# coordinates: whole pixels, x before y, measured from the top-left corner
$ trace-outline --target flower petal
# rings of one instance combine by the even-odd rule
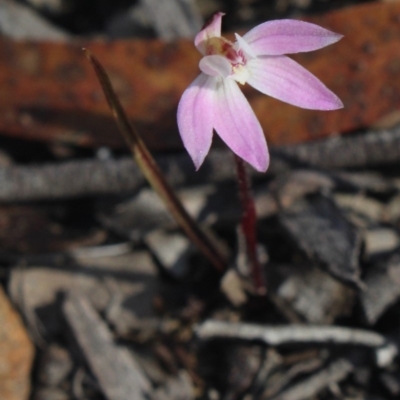
[[[293,20],[278,20],[266,22],[257,26],[244,35],[243,38],[250,46],[257,55],[279,55],[313,51],[324,47],[336,42],[342,38],[342,35],[332,32],[317,25],[306,22]]]
[[[223,80],[218,81],[215,100],[214,123],[215,130],[222,139],[232,150],[235,153],[249,163],[256,169],[264,172],[268,168],[269,162],[269,157],[267,145],[263,131],[258,120],[248,102],[234,80],[228,78]]]
[[[200,70],[204,73],[210,76],[227,78],[232,72],[232,67],[230,63],[227,58],[220,55],[211,55],[209,56],[205,56],[200,60],[199,65]]]
[[[205,157],[209,151],[212,142],[213,124],[214,96],[217,79],[204,74],[200,74],[185,91],[182,96],[178,106],[177,117],[179,131],[183,142],[197,169],[201,166]]]
[[[247,65],[250,72],[250,76],[247,83],[263,93],[293,105],[307,109],[326,110],[335,110],[343,107],[343,104],[339,98],[325,86],[322,82],[296,62],[289,58],[284,56],[278,56],[266,57],[268,56],[255,59],[249,61]]]
[[[238,50],[241,49],[245,54],[248,60],[249,59],[255,58],[258,56],[257,55],[252,48],[241,36],[236,33],[235,32],[236,41],[237,39],[236,46]]]
[[[217,12],[211,17],[209,21],[206,22],[201,31],[197,34],[195,38],[194,43],[196,47],[200,53],[205,54],[206,48],[206,41],[213,37],[221,37],[221,28],[222,18],[225,14],[221,12]]]

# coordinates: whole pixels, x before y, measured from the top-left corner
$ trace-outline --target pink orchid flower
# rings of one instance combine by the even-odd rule
[[[211,20],[197,35],[194,42],[203,57],[198,65],[202,72],[184,92],[178,107],[178,126],[185,147],[189,153],[197,170],[201,165],[210,148],[212,142],[213,128],[231,150],[259,171],[266,171],[269,164],[268,148],[262,128],[250,105],[236,83],[247,83],[263,93],[302,108],[321,110],[334,110],[344,107],[340,99],[312,74],[284,54],[312,51],[336,42],[343,36],[310,23],[293,20],[283,20],[269,21],[255,27],[242,37],[237,34],[235,44],[221,36],[221,24],[223,13],[217,13]]]

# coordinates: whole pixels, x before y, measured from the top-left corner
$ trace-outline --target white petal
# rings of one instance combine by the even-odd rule
[[[246,41],[245,39],[236,33],[235,32],[235,36],[237,41],[236,45],[237,49],[241,49],[245,54],[248,60],[249,59],[256,58],[257,56],[253,49],[251,47]]]
[[[211,76],[217,77],[221,77],[225,78],[229,76],[232,71],[232,67],[230,63],[227,58],[220,55],[211,55],[209,56],[205,56],[200,60],[199,65],[200,70],[204,73]]]

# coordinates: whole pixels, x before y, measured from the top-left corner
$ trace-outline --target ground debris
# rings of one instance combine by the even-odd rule
[[[330,385],[337,383],[347,377],[354,369],[353,365],[347,359],[340,359],[330,363],[323,369],[312,376],[302,381],[283,391],[275,397],[268,397],[268,399],[279,400],[304,400],[316,395],[322,390]]]
[[[145,242],[155,257],[166,271],[176,278],[181,278],[188,273],[190,255],[193,255],[193,246],[187,237],[180,232],[170,233],[166,233],[160,230],[158,230],[146,235]]]
[[[32,332],[36,332],[37,336],[55,336],[62,331],[63,323],[59,310],[60,304],[60,294],[75,290],[85,295],[98,311],[106,312],[109,320],[119,332],[125,332],[130,329],[136,328],[139,322],[152,321],[155,317],[151,301],[157,292],[158,283],[155,278],[156,268],[150,256],[145,252],[137,252],[111,257],[86,257],[80,256],[79,263],[74,262],[56,267],[37,266],[26,268],[15,268],[11,273],[9,285],[11,296],[25,316],[31,328]]]
[[[63,385],[72,371],[73,365],[72,359],[67,349],[55,344],[50,344],[47,349],[45,349],[44,353],[40,358],[40,364],[38,370],[38,376],[37,376],[39,383],[45,387],[55,388],[60,387]]]
[[[104,226],[114,230],[120,234],[126,236],[132,240],[140,240],[145,236],[155,230],[176,228],[177,224],[168,211],[159,196],[152,190],[148,188],[143,188],[132,198],[111,204],[107,203],[99,205],[98,217]],[[240,207],[236,198],[235,201],[236,186],[229,184],[216,184],[198,185],[177,191],[179,197],[188,212],[202,225],[225,226],[230,226],[240,212]],[[261,192],[256,198],[261,202],[265,200],[266,194]],[[268,208],[267,204],[264,209]]]
[[[94,159],[65,161],[61,163],[49,163],[33,166],[13,165],[0,167],[0,200],[4,202],[27,201],[49,199],[65,199],[88,196],[133,192],[145,185],[145,179],[132,159],[127,156],[118,159],[98,160]],[[271,147],[271,165],[267,173],[275,175],[291,171],[292,166],[310,166],[323,169],[333,169],[379,165],[393,165],[400,157],[400,132],[398,127],[389,130],[379,131],[361,132],[356,136],[327,139],[283,147]],[[228,151],[220,149],[211,151],[200,170],[196,172],[188,155],[160,156],[156,159],[169,182],[175,186],[216,183],[234,179],[235,175],[232,166],[232,158]],[[314,185],[321,185],[325,188],[337,185],[350,186],[363,190],[396,190],[396,183],[381,179],[379,186],[376,178],[357,175],[338,171],[330,176],[321,171],[304,172],[300,171],[295,172],[311,183],[311,178],[315,179]],[[347,155],[340,148],[354,147],[356,152],[361,146],[367,147],[362,160],[358,160],[353,154]],[[264,176],[251,169],[251,175],[258,180]],[[273,205],[272,199],[267,199],[268,203],[267,214]],[[383,142],[381,151],[376,150],[377,144]],[[332,152],[336,157],[329,158],[324,154]],[[390,148],[391,156],[387,156],[386,147]],[[263,211],[262,204],[257,204],[258,208]],[[321,156],[314,155],[322,152]]]
[[[277,150],[277,153],[285,156],[298,163],[299,165],[311,167],[316,166],[323,168],[329,168],[333,169],[342,168],[371,166],[389,163],[395,163],[398,159],[399,155],[400,131],[400,124],[390,129],[378,130],[371,130],[362,134],[347,137],[333,138],[305,143],[295,146],[287,146]]]
[[[365,284],[365,289],[360,296],[362,305],[368,322],[372,325],[379,319],[386,310],[400,298],[400,260],[399,255],[396,254],[384,263],[376,264],[372,265],[367,269],[364,280]]]
[[[334,197],[336,203],[347,212],[348,217],[356,224],[366,227],[370,226],[374,223],[378,223],[383,220],[384,204],[376,200],[366,196],[362,193],[337,193]]]
[[[106,325],[99,317],[88,301],[82,297],[70,295],[66,300],[63,307],[64,314],[70,326],[82,352],[91,369],[98,380],[103,392],[108,400],[128,400],[132,399],[145,400],[150,391],[151,387],[148,381],[133,356],[126,348],[118,347]]]
[[[308,322],[312,324],[332,324],[339,317],[351,315],[355,297],[355,291],[332,277],[323,271],[311,267],[294,265],[292,266],[280,266],[276,269],[285,276],[281,283],[276,289],[276,294],[288,304],[293,310],[304,318]]]
[[[400,395],[400,381],[398,373],[398,371],[394,372],[382,372],[380,376],[381,381],[393,396],[397,396]]]
[[[280,219],[283,225],[288,231],[299,248],[304,251],[309,258],[317,262],[326,269],[329,273],[345,282],[349,282],[358,286],[360,285],[360,277],[359,258],[361,247],[361,238],[359,233],[352,224],[348,221],[340,210],[331,199],[320,194],[315,194],[296,202],[292,206],[285,209],[280,213]],[[307,235],[303,234],[307,231]]]
[[[221,340],[202,345],[200,358],[202,367],[200,371],[206,379],[211,381],[218,390],[223,393],[223,398],[229,400],[239,399],[245,393],[250,389],[263,361],[264,355],[263,347],[258,345],[242,343],[241,344],[227,343],[223,347]]]
[[[2,288],[0,286],[0,353],[1,357],[0,380],[0,398],[10,400],[27,400],[30,396],[31,383],[30,380],[31,368],[33,363],[34,353],[33,345],[23,325],[20,317],[13,308]]]
[[[221,321],[209,320],[203,323],[196,328],[196,333],[198,337],[204,340],[219,338],[241,339],[251,341],[258,340],[272,346],[277,346],[289,344],[310,343],[316,343],[328,345],[352,345],[368,347],[375,350],[377,364],[381,366],[390,365],[393,360],[397,355],[398,351],[396,346],[381,335],[372,331],[352,329],[342,327],[290,325],[286,326],[266,326],[244,323],[233,323]]]
[[[391,228],[380,228],[368,230],[364,235],[365,245],[364,251],[366,259],[370,259],[382,254],[392,253],[398,248],[400,244],[400,240],[399,236],[395,230]]]
[[[172,0],[167,3],[154,0],[143,0],[142,2],[144,9],[147,13],[159,37],[168,40],[186,37],[194,37],[200,29],[203,23],[201,16],[198,11],[194,0]]]
[[[10,300],[17,306],[37,351],[32,371],[32,346],[23,366],[24,385],[11,387],[33,400],[98,400],[123,398],[153,400],[382,400],[395,400],[400,396],[398,348],[399,344],[400,154],[398,39],[400,4],[372,1],[354,6],[353,0],[164,0],[113,0],[0,0],[2,39],[0,145],[0,300],[3,286]],[[182,147],[176,124],[176,108],[181,94],[197,75],[200,56],[192,42],[201,24],[218,11],[226,12],[221,30],[230,39],[271,18],[300,18],[344,35],[343,40],[322,50],[292,57],[319,77],[345,103],[344,109],[326,113],[296,108],[254,91],[247,84],[243,88],[267,136],[271,159],[267,175],[250,169],[257,211],[258,247],[267,289],[265,297],[254,292],[241,233],[237,230],[241,215],[232,155],[216,134],[212,149],[198,172]],[[216,272],[183,235],[128,154],[82,49],[83,45],[104,63],[118,96],[161,169],[193,217],[227,255],[230,267],[222,273]],[[0,342],[0,396],[15,380],[4,380],[4,361],[19,359],[26,345],[10,346],[24,329],[7,321],[0,326],[7,338]],[[26,11],[39,22],[48,21],[65,36],[64,43],[30,40],[43,33],[40,27],[33,32]],[[19,34],[32,30],[29,38],[15,41],[12,29]],[[9,19],[11,7],[19,14]]]
[[[25,39],[32,40],[45,40],[66,41],[69,36],[66,32],[47,21],[30,8],[11,0],[0,0],[0,30],[2,34],[11,38],[19,40]]]
[[[155,390],[153,397],[156,400],[190,400],[194,399],[194,390],[192,381],[188,373],[183,370],[178,373],[177,377],[170,377],[167,381],[165,385]]]

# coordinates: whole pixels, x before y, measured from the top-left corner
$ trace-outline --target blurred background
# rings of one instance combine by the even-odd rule
[[[301,0],[140,0],[0,0],[0,400],[201,400],[291,400],[328,399],[366,400],[399,399],[400,393],[400,117],[400,1]],[[203,166],[197,173],[182,145],[176,125],[176,108],[183,91],[198,74],[199,55],[193,44],[193,37],[216,11],[224,11],[223,32],[229,38],[271,19],[294,18],[308,21],[344,35],[342,40],[319,51],[291,56],[342,98],[344,109],[332,112],[301,110],[242,86],[264,130],[271,152],[271,166],[265,175],[249,169],[256,204],[259,253],[268,292],[264,297],[255,294],[239,228],[241,213],[232,156],[217,136]],[[184,235],[138,169],[117,128],[99,84],[82,48],[86,48],[102,62],[128,115],[188,211],[226,257],[230,268],[218,273]]]

